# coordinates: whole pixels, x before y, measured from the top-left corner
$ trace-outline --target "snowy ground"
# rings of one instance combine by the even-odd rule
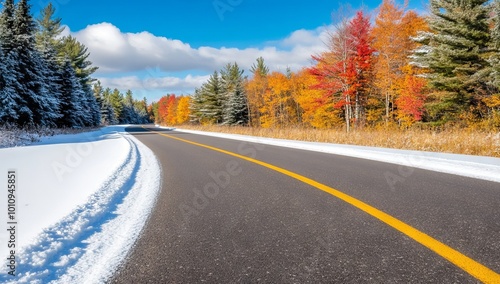
[[[491,157],[474,156],[418,151],[400,150],[384,148],[345,145],[325,143],[306,142],[289,140],[275,139],[241,135],[197,131],[178,129],[174,129],[177,131],[223,138],[291,148],[321,152],[354,157],[384,162],[391,163],[407,167],[411,167],[458,175],[492,181],[500,182],[500,159]],[[388,173],[387,178],[396,181],[398,177],[391,174],[399,175],[402,179],[408,171],[401,167],[401,173]]]
[[[5,229],[0,230],[0,258],[4,262],[0,267],[0,283],[101,283],[110,277],[132,246],[142,229],[153,205],[161,183],[161,171],[158,161],[152,152],[132,136],[125,133],[123,127],[108,127],[97,131],[72,135],[62,135],[44,138],[39,142],[26,147],[0,149],[0,198],[1,226],[9,228],[7,209],[7,172],[13,168],[17,173],[16,207],[15,216],[17,221],[15,238],[16,276],[8,275],[7,258],[10,254],[7,241],[11,239],[9,232]]]

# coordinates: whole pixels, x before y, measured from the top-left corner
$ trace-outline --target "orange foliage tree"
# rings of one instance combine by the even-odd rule
[[[377,87],[385,105],[385,121],[387,123],[394,118],[397,104],[395,102],[397,95],[404,93],[408,95],[407,89],[403,91],[407,86],[408,82],[416,82],[421,80],[407,79],[404,69],[409,63],[409,56],[413,50],[417,47],[417,43],[412,40],[411,36],[416,36],[418,31],[428,30],[425,20],[412,11],[405,12],[403,7],[398,7],[393,0],[383,0],[376,18],[372,34],[374,38],[374,47],[377,51],[378,56],[375,66],[375,86]],[[398,100],[401,102],[406,100]]]

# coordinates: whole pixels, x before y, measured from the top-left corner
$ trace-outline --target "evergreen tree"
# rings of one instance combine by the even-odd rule
[[[90,76],[99,68],[92,66],[92,62],[87,59],[90,55],[87,48],[75,38],[71,36],[67,36],[62,39],[60,52],[61,52],[63,57],[68,57],[71,61],[72,65],[74,68],[77,76],[81,81],[82,85],[89,85],[95,80]]]
[[[256,59],[257,62],[253,64],[250,70],[251,73],[255,75],[254,76],[258,74],[260,76],[264,77],[268,75],[269,73],[269,69],[264,62],[264,58],[262,57],[260,57]]]
[[[125,124],[134,124],[139,123],[136,114],[134,106],[134,102],[133,95],[131,90],[127,90],[123,102],[123,108],[120,119],[120,123]]]
[[[51,2],[41,11],[40,17],[36,21],[38,25],[38,31],[36,35],[36,43],[40,50],[50,49],[55,49],[59,48],[60,42],[57,38],[60,36],[64,29],[61,25],[62,18],[54,18],[55,10]]]
[[[101,119],[101,123],[105,125],[112,125],[118,123],[117,117],[114,109],[111,102],[111,96],[112,92],[110,88],[106,88],[102,93],[102,98]]]
[[[108,124],[110,123],[105,120],[108,116],[108,109],[107,104],[105,107],[105,100],[103,96],[103,89],[102,85],[100,81],[97,81],[97,83],[93,85],[93,93],[97,103],[99,107],[99,123],[102,124]]]
[[[245,91],[243,85],[244,85],[243,70],[240,69],[237,63],[232,64],[227,64],[221,72],[222,90],[224,99],[223,118],[223,124],[228,125],[247,125],[249,120],[248,113],[248,103]]]
[[[223,122],[223,108],[224,98],[222,92],[221,78],[216,70],[210,77],[208,81],[203,84],[200,89],[196,90],[191,106],[192,114],[192,121],[204,124],[218,124]]]
[[[472,0],[468,1],[454,0],[431,0],[431,15],[429,25],[435,33],[431,35],[429,44],[431,48],[425,59],[431,72],[431,84],[434,89],[433,103],[427,106],[431,119],[440,121],[455,120],[459,114],[478,102],[478,98],[485,93],[485,84],[483,79],[476,75],[483,69],[488,67],[488,63],[483,56],[487,49],[490,39],[488,24],[488,13],[485,5],[488,0]]]
[[[69,60],[65,60],[61,72],[61,94],[60,109],[62,116],[59,120],[59,126],[64,127],[81,127],[85,125],[85,112],[87,111],[82,100],[84,93],[82,90],[81,85]]]
[[[109,101],[114,111],[114,118],[116,122],[114,123],[119,123],[122,117],[122,113],[124,104],[123,100],[123,96],[118,89],[115,88],[110,94],[109,97]]]
[[[21,0],[18,4],[15,11],[13,32],[14,36],[14,49],[12,50],[16,55],[18,60],[16,68],[19,76],[18,80],[20,88],[16,91],[27,103],[28,108],[32,111],[33,116],[29,118],[20,118],[18,124],[25,125],[55,126],[55,123],[59,117],[58,104],[58,98],[49,93],[46,83],[45,73],[47,66],[38,52],[35,47],[35,42],[34,38],[36,30],[36,25],[30,13],[30,7],[27,0]]]
[[[46,88],[49,95],[59,102],[62,95],[60,90],[61,86],[61,80],[62,76],[61,71],[61,60],[58,55],[59,42],[57,38],[61,33],[63,29],[60,24],[61,20],[60,18],[53,19],[55,11],[51,3],[46,8],[42,10],[40,16],[36,21],[38,25],[38,29],[35,36],[35,40],[37,49],[45,66],[42,70],[43,75],[45,79]],[[59,117],[63,115],[60,114]]]
[[[16,125],[21,117],[32,117],[31,111],[27,106],[26,101],[18,95],[16,90],[21,89],[16,78],[17,76],[15,68],[15,58],[12,58],[13,54],[5,55],[0,47],[0,124],[5,124]]]
[[[3,6],[2,12],[0,15],[0,45],[4,52],[5,56],[14,48],[14,19],[15,7],[14,0],[5,0],[2,6]]]
[[[491,4],[492,16],[492,23],[493,27],[491,30],[491,53],[489,58],[489,62],[491,65],[490,79],[489,81],[490,85],[496,88],[495,92],[500,93],[500,0],[496,0]]]

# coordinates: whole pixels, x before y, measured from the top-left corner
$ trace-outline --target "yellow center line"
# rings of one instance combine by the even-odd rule
[[[465,271],[477,279],[485,283],[500,283],[500,275],[494,271],[478,262],[428,235],[390,215],[353,197],[333,188],[298,174],[268,163],[204,144],[198,143],[147,129],[148,130],[159,135],[215,151],[222,153],[248,161],[270,169],[288,176],[328,193],[378,219],[433,251],[439,255]]]

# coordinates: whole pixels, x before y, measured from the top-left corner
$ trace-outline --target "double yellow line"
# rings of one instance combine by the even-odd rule
[[[454,249],[411,226],[382,211],[359,200],[340,191],[306,177],[271,164],[221,149],[203,144],[183,139],[170,135],[154,131],[148,130],[159,135],[222,153],[256,164],[275,171],[295,179],[328,193],[376,218],[416,241],[465,271],[482,282],[487,283],[500,283],[500,275],[494,271]]]

